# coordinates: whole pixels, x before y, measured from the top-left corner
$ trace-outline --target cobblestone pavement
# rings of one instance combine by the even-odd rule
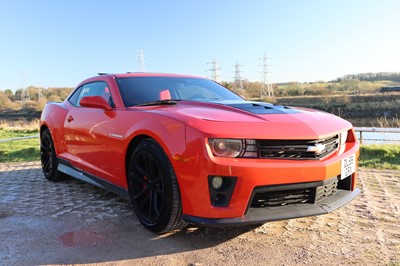
[[[151,233],[144,229],[136,218],[129,202],[109,192],[72,179],[55,183],[47,181],[42,174],[39,162],[19,163],[0,164],[0,265],[77,264],[114,265],[243,265],[296,265],[300,264],[319,265],[400,265],[400,172],[360,169],[358,186],[363,192],[352,203],[332,213],[321,216],[274,222],[255,227],[226,228],[222,229],[189,227],[184,230],[160,236]]]
[[[55,218],[60,218],[71,215],[84,221],[88,222],[107,217],[128,217],[132,215],[129,202],[111,193],[104,190],[95,188],[91,185],[72,179],[59,182],[50,182],[45,179],[41,170],[39,161],[33,163],[11,164],[0,167],[2,177],[0,187],[0,204],[4,206],[10,206],[7,211],[19,215],[33,214],[36,216],[47,216]],[[6,177],[2,176],[6,173]]]

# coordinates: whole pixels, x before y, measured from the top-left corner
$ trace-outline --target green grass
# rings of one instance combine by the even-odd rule
[[[379,169],[383,169],[400,170],[400,145],[362,145],[360,151],[359,166],[362,167]]]
[[[36,161],[40,159],[39,142],[39,138],[33,138],[35,139],[18,140],[6,142],[0,142],[0,163],[7,162],[19,162]],[[0,140],[18,137],[31,136],[38,134],[38,130],[9,129],[0,129]]]
[[[359,163],[360,167],[380,169],[400,170],[400,145],[362,145],[360,154]],[[35,139],[20,140],[0,143],[0,163],[5,162],[18,162],[35,161],[40,160],[39,139],[35,137]],[[0,140],[17,137],[30,136],[38,134],[38,130],[7,129],[0,129]]]

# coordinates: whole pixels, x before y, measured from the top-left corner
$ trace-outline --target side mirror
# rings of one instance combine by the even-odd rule
[[[90,108],[99,108],[105,110],[103,111],[108,111],[112,110],[112,108],[108,102],[101,96],[85,96],[87,97],[83,97],[80,101],[80,106]]]

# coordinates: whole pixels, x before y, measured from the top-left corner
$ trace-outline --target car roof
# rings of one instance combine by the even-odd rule
[[[187,75],[175,74],[159,73],[139,72],[128,72],[126,73],[115,74],[103,73],[98,73],[98,75],[86,79],[80,82],[75,88],[77,88],[87,83],[93,82],[101,80],[105,80],[119,78],[140,77],[168,77],[189,78],[194,78],[207,79],[204,77],[195,76]]]
[[[103,73],[98,73],[99,75],[104,76],[110,76],[118,78],[135,77],[172,77],[191,78],[204,78],[202,77],[194,76],[190,75],[174,74],[163,73],[159,73],[139,72],[128,72],[126,73],[113,74]]]

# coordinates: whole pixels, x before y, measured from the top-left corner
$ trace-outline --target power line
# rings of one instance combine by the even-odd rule
[[[262,85],[261,87],[260,96],[261,98],[268,95],[268,97],[273,97],[274,95],[272,85],[269,79],[268,73],[268,69],[267,58],[265,51],[262,59],[263,61],[261,75],[262,73],[261,81]]]
[[[212,64],[212,68],[207,71],[212,71],[212,74],[211,79],[218,83],[221,83],[220,66],[219,60],[216,58],[214,58],[213,61],[208,63],[208,64]]]
[[[138,59],[139,72],[145,72],[145,68],[144,59],[145,55],[144,54],[144,50],[137,50],[137,55],[136,55]]]
[[[22,78],[23,86],[21,94],[21,98],[22,102],[30,101],[31,99],[29,91],[26,87],[26,82],[24,72],[22,72]]]
[[[238,62],[233,66],[235,66],[235,70],[234,85],[234,89],[240,88],[242,91],[243,87],[243,84],[240,71],[240,66]]]
[[[39,84],[38,89],[38,101],[40,101],[41,100],[43,96],[42,92],[42,88],[41,84]]]

